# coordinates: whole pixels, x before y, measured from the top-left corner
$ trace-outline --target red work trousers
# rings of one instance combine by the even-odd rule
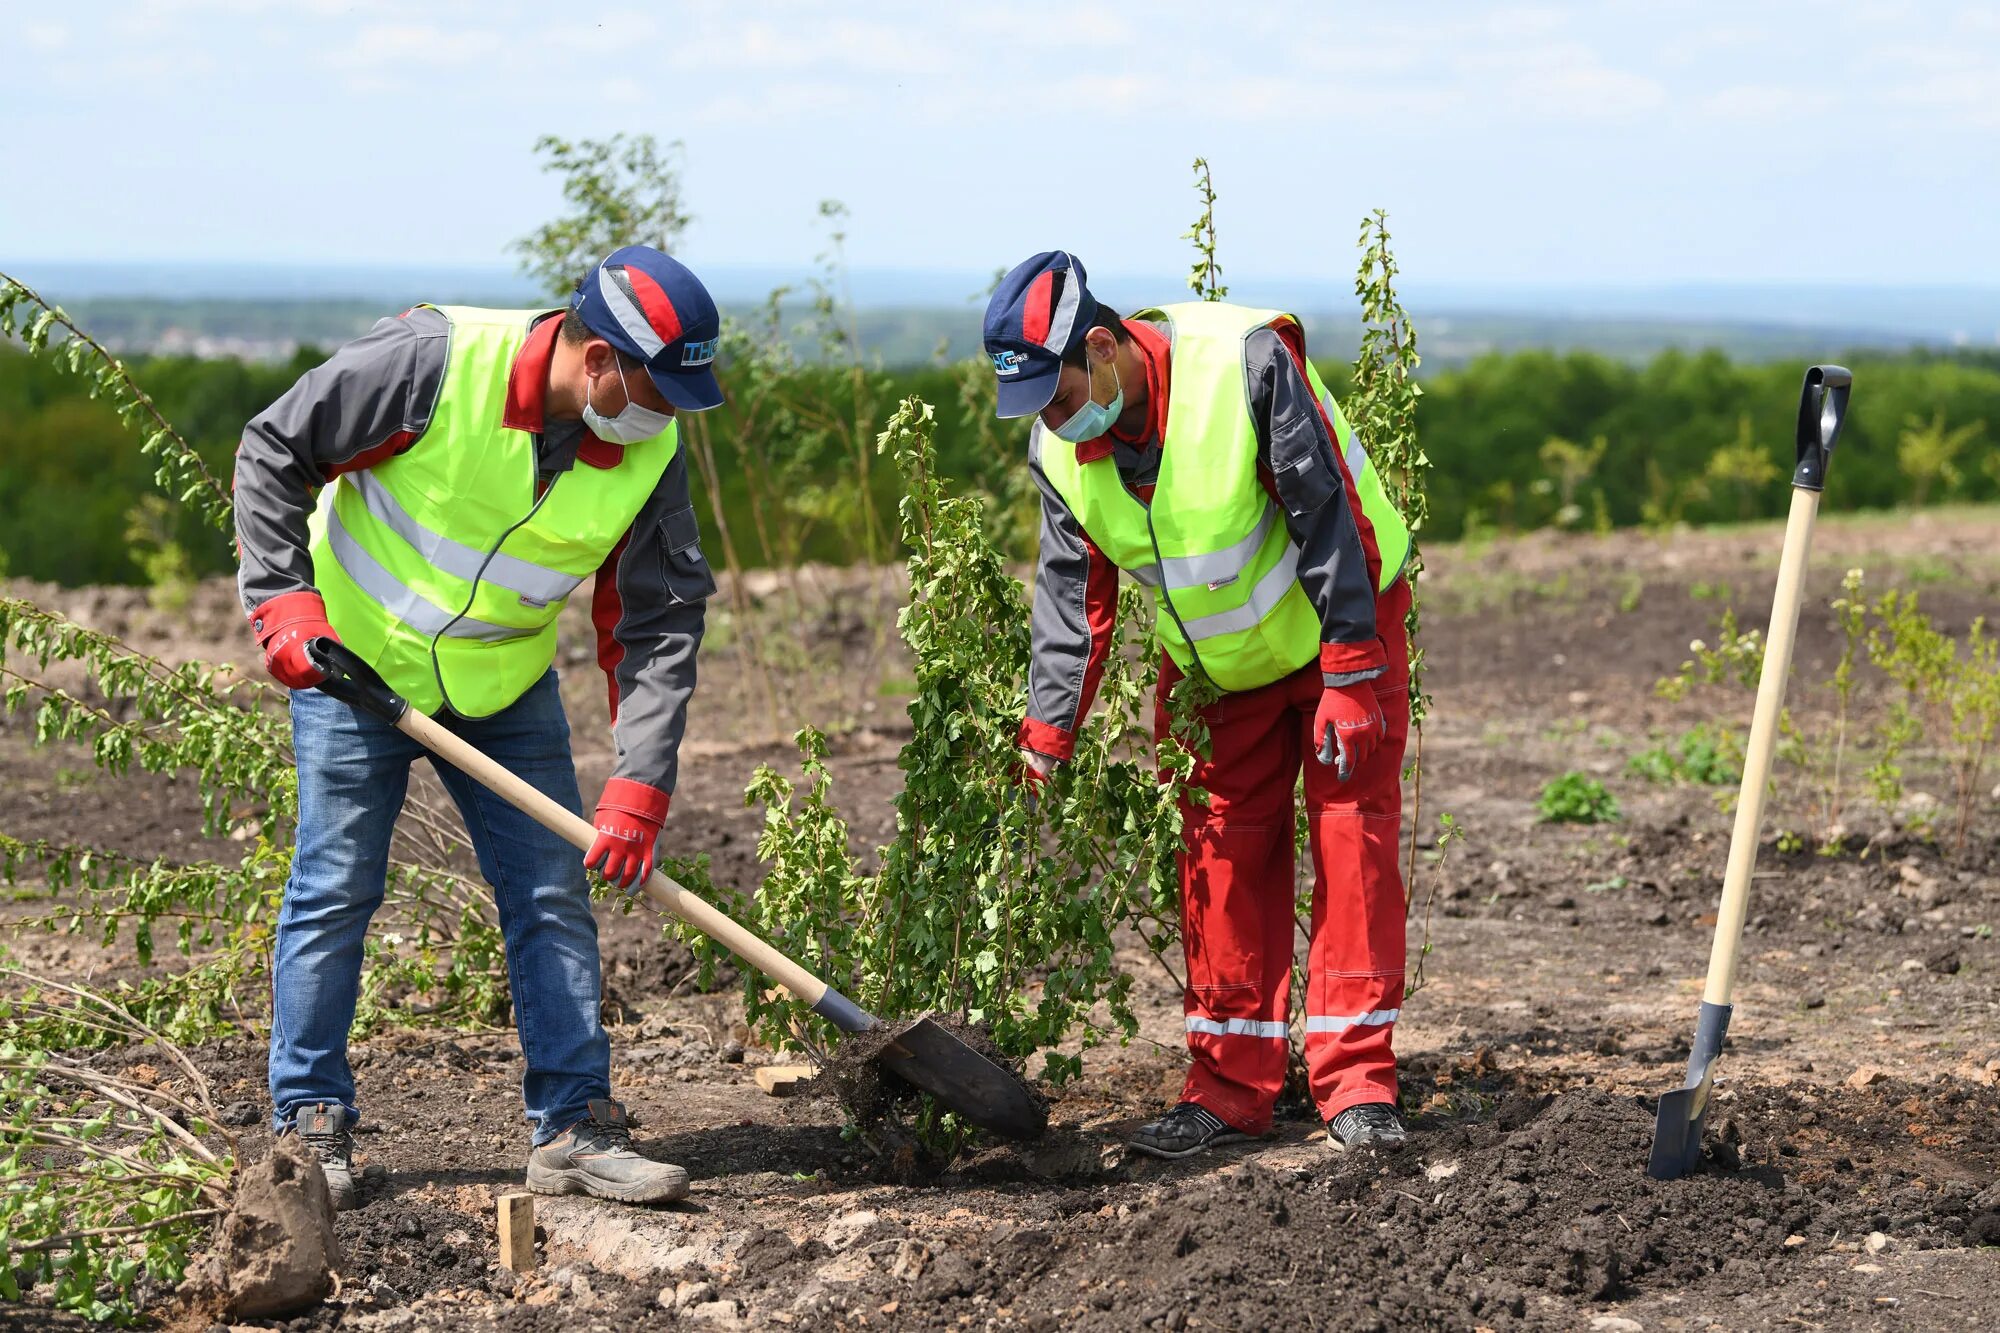
[[[1266,687],[1227,694],[1204,711],[1212,752],[1194,768],[1193,783],[1207,790],[1208,805],[1183,803],[1185,841],[1179,863],[1187,987],[1183,1002],[1192,1065],[1182,1094],[1243,1132],[1267,1132],[1289,1061],[1289,990],[1293,957],[1295,783],[1303,769],[1314,878],[1307,974],[1305,1058],[1311,1095],[1323,1119],[1355,1104],[1397,1099],[1392,1036],[1405,986],[1405,897],[1400,875],[1401,769],[1408,729],[1407,584],[1400,581],[1378,598],[1377,621],[1389,668],[1372,683],[1387,726],[1383,741],[1343,785],[1332,766],[1319,763],[1310,731],[1323,688],[1318,662]],[[1166,662],[1155,720],[1156,735],[1165,734],[1165,694],[1180,673]]]

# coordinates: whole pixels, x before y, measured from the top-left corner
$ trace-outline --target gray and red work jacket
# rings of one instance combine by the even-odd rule
[[[1303,339],[1297,326],[1288,322],[1254,332],[1246,342],[1249,410],[1257,441],[1259,478],[1285,516],[1289,534],[1299,551],[1297,578],[1320,617],[1322,646],[1318,666],[1330,685],[1373,679],[1387,668],[1374,616],[1380,564],[1373,527],[1365,517],[1327,415],[1306,378]],[[1158,477],[1171,387],[1171,349],[1162,324],[1125,320],[1144,369],[1148,394],[1147,421],[1130,437],[1117,430],[1074,446],[1036,424],[1030,435],[1029,465],[1041,496],[1040,548],[1032,615],[1032,652],[1028,709],[1017,739],[1027,749],[1059,759],[1072,757],[1077,731],[1094,698],[1115,631],[1118,568],[1097,547],[1044,473],[1041,450],[1074,448],[1080,463],[1111,457],[1129,491],[1148,502]]]
[[[246,427],[235,461],[235,515],[240,554],[239,590],[246,613],[283,594],[314,588],[307,524],[317,490],[342,473],[365,470],[412,447],[426,430],[447,367],[448,322],[439,311],[421,306],[379,323],[308,373]],[[704,632],[705,601],[716,587],[699,547],[685,450],[676,453],[649,499],[597,574],[591,604],[599,664],[606,674],[617,759],[613,775],[670,793],[674,789],[688,701],[696,685],[696,653]],[[511,369],[503,427],[534,435],[541,485],[575,467],[611,468],[623,461],[623,445],[601,440],[577,422],[545,419],[548,373],[561,320],[559,312],[537,321]]]

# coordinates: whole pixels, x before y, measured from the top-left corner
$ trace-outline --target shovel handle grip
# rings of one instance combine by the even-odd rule
[[[1793,488],[1818,492],[1823,488],[1829,459],[1843,425],[1851,392],[1852,373],[1839,365],[1814,365],[1807,370],[1802,388],[1796,439],[1797,459],[1792,482]]]
[[[322,636],[309,639],[305,645],[306,657],[322,675],[316,689],[393,724],[411,709],[409,704],[388,685],[378,672],[355,652],[337,639]]]

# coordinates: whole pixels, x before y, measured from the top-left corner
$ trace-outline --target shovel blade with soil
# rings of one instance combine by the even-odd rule
[[[1039,1137],[1046,1129],[1046,1110],[1018,1079],[933,1018],[926,1016],[899,1029],[877,1054],[877,1062],[913,1086],[932,1095],[981,1128],[1010,1139],[1025,1140]]]
[[[1809,557],[1811,535],[1829,458],[1841,428],[1851,392],[1852,374],[1842,366],[1812,366],[1805,375],[1797,424],[1793,492],[1739,794],[1709,967],[1684,1086],[1661,1097],[1647,1173],[1657,1179],[1677,1179],[1700,1164],[1703,1122],[1714,1080],[1714,1069],[1730,1019],[1735,972]]]
[[[874,1056],[878,1063],[974,1124],[1004,1137],[1029,1140],[1046,1129],[1046,1112],[1018,1076],[927,1016],[889,1033]],[[319,690],[382,718],[578,849],[587,850],[596,836],[593,827],[403,700],[369,664],[334,638],[311,639],[307,655],[324,676]],[[640,888],[652,903],[695,927],[778,984],[847,1034],[877,1033],[885,1023],[702,898],[656,869]]]

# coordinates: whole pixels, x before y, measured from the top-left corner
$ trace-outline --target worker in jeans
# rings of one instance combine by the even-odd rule
[[[1400,770],[1408,720],[1406,526],[1307,357],[1299,321],[1284,312],[1197,301],[1120,317],[1091,296],[1083,265],[1067,252],[1037,254],[1007,273],[989,303],[984,330],[1003,418],[1034,415],[1027,460],[1043,502],[1027,713],[1018,735],[1028,780],[1040,782],[1070,756],[1112,642],[1120,570],[1152,589],[1163,650],[1155,734],[1166,736],[1169,692],[1192,673],[1208,699],[1198,710],[1211,742],[1192,775],[1206,802],[1184,801],[1179,871],[1186,968],[1185,1027],[1192,1063],[1179,1102],[1132,1140],[1137,1151],[1177,1159],[1267,1132],[1288,1065],[1294,904],[1294,790],[1303,775],[1314,878],[1304,1029],[1310,1091],[1334,1147],[1396,1149],[1405,1143],[1391,1041],[1404,990],[1404,896],[1399,872]]]
[[[297,1133],[319,1153],[337,1207],[357,1204],[352,1131],[359,1110],[347,1054],[370,917],[383,899],[390,838],[420,746],[384,721],[311,688],[322,678],[305,651],[314,637],[337,638],[374,667],[399,694],[572,812],[582,812],[554,663],[558,615],[587,580],[599,662],[608,677],[616,766],[595,807],[596,839],[585,856],[443,761],[430,759],[461,813],[497,905],[525,1071],[521,1091],[533,1133],[526,1178],[531,1189],[651,1203],[684,1196],[688,1173],[634,1152],[625,1110],[611,1095],[597,937],[585,866],[628,889],[649,874],[673,787],[712,575],[703,559],[675,417],[723,401],[713,370],[720,320],[712,297],[689,269],[653,248],[633,245],[614,252],[584,278],[566,309],[504,310],[422,305],[384,321],[307,374],[245,429],[235,468],[241,597],[271,676],[290,689],[300,820],[275,943],[269,1077],[276,1133]]]

